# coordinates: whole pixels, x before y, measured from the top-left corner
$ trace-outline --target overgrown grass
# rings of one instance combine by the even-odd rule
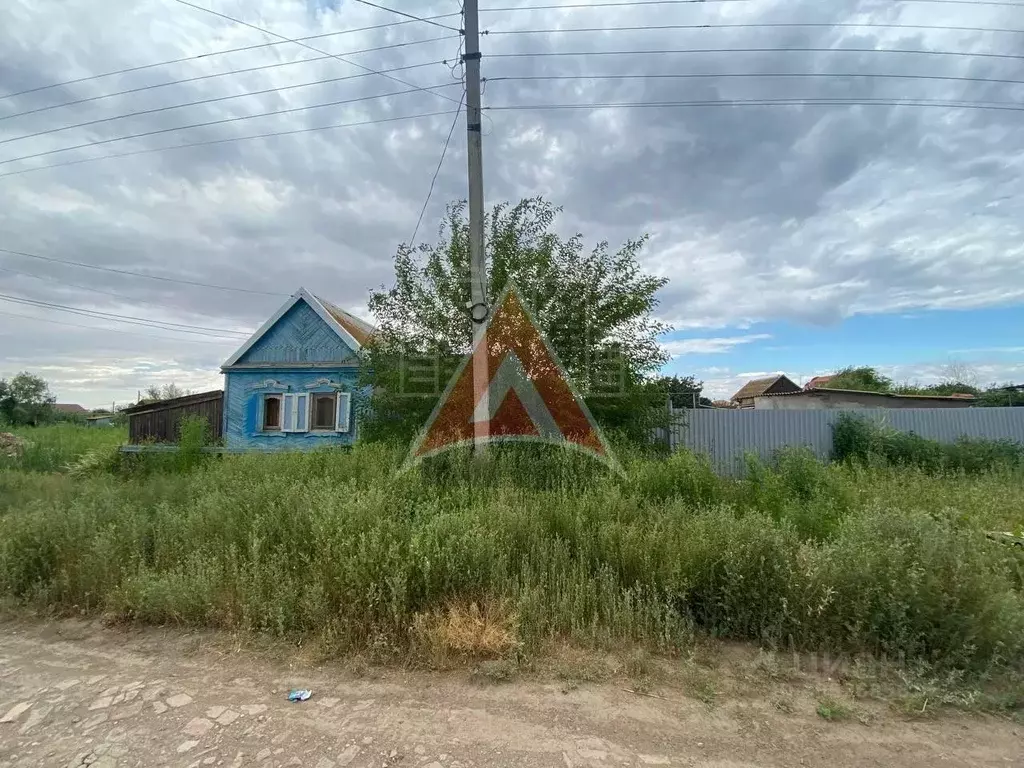
[[[102,466],[76,477],[0,470],[0,592],[26,603],[105,612],[128,619],[317,636],[329,649],[395,654],[419,647],[481,657],[528,653],[553,639],[600,647],[628,641],[668,652],[690,645],[695,632],[756,641],[770,647],[869,653],[976,671],[1019,664],[1024,647],[1024,566],[1022,555],[985,537],[988,529],[1011,530],[1024,522],[1024,471],[1006,468],[969,477],[904,469],[820,464],[802,452],[784,454],[775,468],[754,462],[743,481],[721,479],[699,458],[684,453],[662,460],[626,455],[623,479],[582,458],[542,448],[496,449],[483,464],[457,453],[397,475],[406,447],[371,446],[304,454],[226,456],[170,471],[109,470]]]
[[[851,414],[843,414],[833,427],[834,459],[841,461],[879,462],[894,466],[912,466],[932,473],[957,472],[975,474],[1001,467],[1024,467],[1024,445],[1010,440],[991,440],[963,437],[952,443],[945,443],[925,438],[913,433],[902,432]]]
[[[59,423],[41,427],[19,427],[8,430],[25,441],[24,451],[20,457],[6,457],[0,453],[0,470],[7,468],[16,468],[30,471],[45,472],[63,471],[85,454],[91,451],[109,452],[112,448],[127,442],[127,433],[125,429],[110,427],[98,427],[92,428],[72,423]]]

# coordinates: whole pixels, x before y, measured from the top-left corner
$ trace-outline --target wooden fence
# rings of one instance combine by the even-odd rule
[[[180,436],[180,424],[185,417],[194,416],[206,419],[208,427],[208,439],[212,442],[218,441],[222,438],[223,391],[218,390],[173,399],[137,405],[125,410],[129,421],[129,444],[136,445],[151,443],[177,443]]]

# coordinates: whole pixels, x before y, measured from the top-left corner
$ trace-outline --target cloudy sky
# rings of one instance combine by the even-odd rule
[[[749,375],[783,370],[798,380],[848,364],[875,364],[900,380],[935,381],[951,361],[970,364],[981,382],[1024,380],[1024,111],[1024,5],[876,0],[761,0],[551,9],[561,0],[484,0],[482,13],[487,203],[541,194],[565,208],[560,230],[615,242],[650,232],[645,267],[670,278],[659,313],[677,329],[664,340],[674,356],[668,370],[700,376],[713,396],[727,396]],[[320,36],[308,44],[356,63],[348,64],[172,0],[5,0],[0,7],[0,250],[0,377],[28,369],[47,377],[60,400],[94,406],[131,400],[146,384],[172,382],[194,389],[219,386],[218,365],[299,285],[360,313],[370,288],[388,283],[394,248],[411,236],[462,90],[448,65],[460,52],[457,33],[347,0],[194,0],[197,4],[289,38]],[[445,203],[466,196],[464,120],[459,120],[419,234],[432,239]],[[459,0],[384,0],[383,4],[416,15],[456,14]],[[136,320],[102,320],[95,311]],[[437,21],[459,28],[457,15]]]

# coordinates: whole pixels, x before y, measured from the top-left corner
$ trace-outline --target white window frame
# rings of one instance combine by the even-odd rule
[[[282,420],[283,422],[285,411],[290,410],[290,414],[289,425],[282,424],[281,432],[297,433],[308,432],[310,423],[310,411],[311,397],[309,393],[287,393],[282,396]],[[303,427],[299,428],[299,406],[298,408],[299,398],[305,398],[305,419]],[[285,401],[291,401],[291,406],[289,410],[285,408]]]
[[[336,422],[335,431],[342,433],[346,433],[350,432],[351,424],[351,392],[337,392],[336,409]]]
[[[284,399],[285,395],[282,393],[264,393],[262,397],[259,418],[259,431],[267,433],[276,433],[283,432],[284,404]],[[279,401],[279,424],[277,428],[268,428],[266,424],[266,402],[271,399],[275,399]]]
[[[307,420],[308,427],[310,432],[327,433],[336,431],[338,410],[337,410],[340,393],[336,390],[328,391],[314,391],[309,393],[309,399],[308,403],[309,409]],[[334,427],[329,426],[317,427],[314,428],[312,424],[312,402],[315,397],[325,395],[330,396],[335,398],[335,423]]]

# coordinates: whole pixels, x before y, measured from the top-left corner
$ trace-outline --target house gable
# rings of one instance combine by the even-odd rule
[[[305,291],[300,291],[224,365],[225,369],[236,366],[266,366],[352,363],[357,360],[359,344]]]

